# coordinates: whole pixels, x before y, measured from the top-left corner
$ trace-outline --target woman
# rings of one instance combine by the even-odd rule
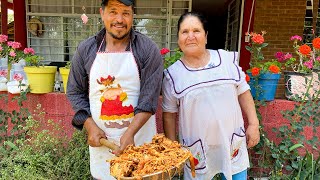
[[[178,44],[183,53],[181,59],[165,70],[165,77],[163,81],[163,106],[164,127],[165,135],[172,140],[176,140],[175,129],[175,121],[177,113],[179,113],[179,133],[180,143],[189,147],[195,159],[196,171],[196,177],[192,178],[189,163],[185,165],[184,179],[196,179],[206,180],[211,179],[217,174],[222,173],[223,179],[246,179],[249,165],[249,161],[247,149],[256,145],[259,141],[259,122],[257,118],[254,102],[251,95],[249,86],[245,80],[245,75],[241,69],[237,64],[237,53],[220,50],[210,50],[206,49],[207,37],[208,31],[207,22],[202,15],[194,12],[188,12],[180,17],[178,24]],[[245,131],[244,124],[242,114],[242,110],[248,118],[248,126]]]

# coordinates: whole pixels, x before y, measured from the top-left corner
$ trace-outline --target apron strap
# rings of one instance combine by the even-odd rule
[[[100,50],[104,41],[105,41],[105,37],[107,36],[104,36],[103,40],[102,40],[98,50],[97,52],[100,52]]]

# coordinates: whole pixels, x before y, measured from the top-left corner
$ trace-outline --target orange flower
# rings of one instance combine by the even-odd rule
[[[254,76],[258,76],[260,72],[260,68],[254,67],[253,67],[251,71],[253,77]]]
[[[311,48],[307,45],[305,44],[299,47],[299,52],[304,55],[309,55],[311,51]]]
[[[259,34],[253,33],[252,36],[252,38],[251,38],[253,42],[257,44],[261,44],[264,43],[264,37],[263,36]]]
[[[314,48],[316,49],[320,49],[320,38],[318,37],[319,38],[315,38],[312,42]]]
[[[250,77],[247,73],[245,78],[246,82],[249,82],[250,81]]]
[[[280,68],[278,66],[274,65],[270,65],[269,70],[271,72],[275,74],[279,73],[280,72]]]

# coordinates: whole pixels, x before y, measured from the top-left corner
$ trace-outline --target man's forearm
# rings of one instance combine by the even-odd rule
[[[134,136],[141,128],[144,124],[148,121],[152,114],[148,112],[141,112],[135,115],[133,120],[126,131],[126,133],[129,133],[133,135]]]

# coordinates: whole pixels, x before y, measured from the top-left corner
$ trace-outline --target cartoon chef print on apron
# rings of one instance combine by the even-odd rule
[[[130,51],[118,52],[100,52],[101,44],[90,71],[89,92],[90,108],[93,119],[99,128],[101,128],[105,133],[107,138],[120,146],[120,139],[134,118],[134,109],[137,105],[140,92],[140,83],[138,67],[131,50],[131,43],[130,46]],[[114,155],[110,153],[108,148],[104,147],[93,147],[89,146],[90,154],[90,169],[92,176],[96,179],[114,179],[110,174],[110,167],[106,160],[114,157]],[[155,117],[154,114],[136,134],[134,139],[136,145],[140,145],[146,142],[151,142],[152,138],[156,133],[156,126]]]

